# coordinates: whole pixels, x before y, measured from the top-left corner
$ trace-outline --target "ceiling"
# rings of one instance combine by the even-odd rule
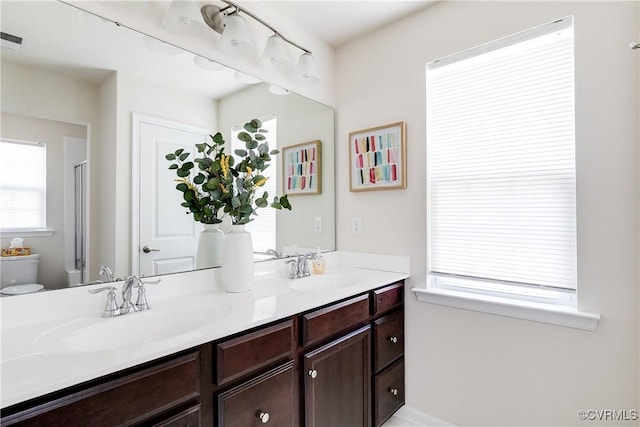
[[[411,1],[399,0],[345,0],[341,1],[325,0],[284,1],[262,0],[268,5],[306,30],[333,47],[337,47],[368,32],[372,31],[398,20],[435,3],[435,0],[415,0]]]
[[[179,85],[188,92],[205,94],[217,99],[241,89],[246,85],[233,78],[233,70],[214,72],[199,70],[193,63],[193,55],[184,53],[175,57],[160,56],[143,47],[140,35],[99,19],[56,1],[49,0],[43,2],[1,0],[1,30],[5,32],[23,37],[24,42],[19,52],[2,49],[0,56],[7,60],[45,67],[53,71],[96,83],[100,82],[115,69],[159,83]],[[415,1],[369,0],[326,1],[322,0],[301,1],[261,0],[266,4],[331,46],[338,46],[363,34],[381,27],[428,6],[435,2],[426,0]],[[126,6],[131,14],[143,13],[159,23],[169,1],[146,0],[142,2],[132,1],[113,1],[122,8]],[[217,3],[218,0],[197,0],[203,3]],[[190,76],[184,79],[176,79],[175,75]]]

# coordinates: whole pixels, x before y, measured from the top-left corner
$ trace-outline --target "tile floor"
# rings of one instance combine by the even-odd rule
[[[381,426],[384,427],[422,427],[417,424],[411,422],[397,415],[394,415]]]

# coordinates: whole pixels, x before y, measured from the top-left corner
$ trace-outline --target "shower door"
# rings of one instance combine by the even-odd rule
[[[75,205],[74,209],[75,227],[74,245],[75,249],[75,269],[80,271],[81,277],[80,283],[84,283],[86,278],[86,215],[87,175],[87,162],[85,161],[74,166],[75,172]]]

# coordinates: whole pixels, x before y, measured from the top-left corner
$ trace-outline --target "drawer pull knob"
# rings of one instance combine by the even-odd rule
[[[265,424],[269,422],[270,416],[268,412],[260,412],[258,416],[258,417],[263,424]]]
[[[388,339],[390,342],[394,344],[398,342],[398,338],[395,336],[390,336]]]
[[[316,378],[318,374],[317,370],[313,369],[311,370],[309,370],[308,375],[313,379],[315,379]]]
[[[389,391],[393,396],[397,396],[398,394],[398,390],[397,388],[393,388],[391,387],[390,386]]]

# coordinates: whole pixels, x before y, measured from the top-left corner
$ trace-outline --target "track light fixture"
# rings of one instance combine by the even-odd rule
[[[186,0],[173,0],[171,3],[169,8],[163,17],[162,22],[165,27],[176,34],[189,35],[200,35],[205,33],[206,29],[199,18],[198,7],[197,3]]]
[[[250,17],[274,33],[267,41],[265,49],[259,60],[260,66],[266,70],[270,71],[285,72],[291,70],[291,61],[285,44],[289,44],[302,51],[298,64],[293,71],[295,77],[298,81],[310,84],[317,83],[319,79],[314,57],[309,50],[286,38],[263,20],[232,2],[228,0],[220,0],[228,6],[220,7],[213,5],[206,5],[201,8],[201,13],[206,24],[212,29],[222,35],[217,46],[226,53],[237,53],[243,55],[249,55],[254,53],[254,46],[245,20],[241,13]]]

